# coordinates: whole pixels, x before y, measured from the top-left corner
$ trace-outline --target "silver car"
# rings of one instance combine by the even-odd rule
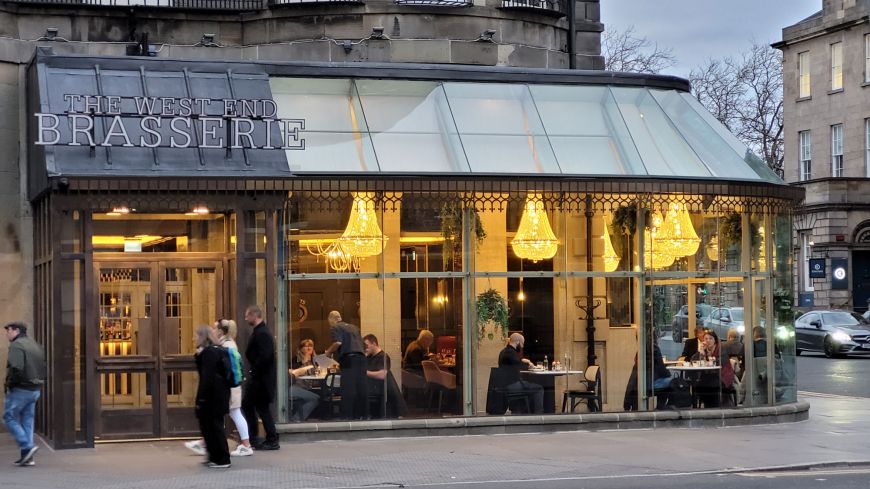
[[[797,355],[804,351],[822,351],[828,358],[859,354],[864,355],[870,354],[870,325],[859,315],[845,311],[827,310],[809,311],[795,321],[795,330]]]
[[[705,327],[714,331],[723,342],[727,337],[727,334],[730,329],[736,329],[741,338],[745,333],[745,327],[743,314],[744,310],[742,307],[720,307],[712,310],[709,316],[704,323]]]

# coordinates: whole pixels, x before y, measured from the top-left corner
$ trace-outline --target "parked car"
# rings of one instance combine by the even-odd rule
[[[798,355],[803,351],[822,351],[828,358],[844,356],[850,354],[870,354],[870,324],[857,314],[846,311],[828,310],[814,310],[803,315],[795,321],[796,345],[796,351]]]
[[[714,331],[723,342],[727,337],[729,329],[735,329],[742,338],[745,334],[744,311],[742,307],[721,307],[712,310],[709,316],[704,323],[704,326]]]
[[[689,309],[688,305],[683,305],[675,316],[672,322],[672,338],[675,343],[679,343],[689,337]],[[709,316],[713,308],[707,304],[695,304],[696,325],[704,325],[706,320]]]

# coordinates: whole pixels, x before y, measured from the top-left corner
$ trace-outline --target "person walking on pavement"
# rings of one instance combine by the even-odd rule
[[[46,378],[46,368],[44,350],[38,343],[27,336],[27,326],[21,322],[11,322],[4,327],[9,344],[5,385],[4,423],[20,448],[20,457],[14,464],[21,466],[35,466],[34,456],[39,447],[33,441],[35,407]]]
[[[210,468],[230,468],[230,456],[224,428],[224,416],[229,412],[230,388],[226,380],[226,374],[224,362],[225,351],[217,345],[214,330],[205,324],[197,328],[196,333],[197,351],[195,355],[195,361],[199,377],[199,381],[196,395],[195,410],[203,439],[205,443],[208,458],[205,463]]]
[[[232,456],[249,456],[253,455],[253,450],[250,444],[247,423],[241,411],[241,386],[230,387],[229,413],[239,433],[240,443],[230,454]],[[219,345],[224,348],[231,348],[238,351],[238,347],[234,340],[237,335],[237,326],[234,320],[222,319],[215,322],[215,331]],[[185,442],[185,446],[199,455],[206,455],[206,449],[204,439]]]
[[[334,343],[324,352],[328,355],[337,353],[338,360],[341,370],[341,384],[340,388],[341,400],[341,416],[346,419],[364,419],[367,415],[367,363],[364,354],[364,347],[359,328],[355,325],[343,322],[340,313],[332,310],[327,317]]]
[[[250,374],[242,397],[242,411],[247,422],[252,446],[255,450],[280,450],[279,439],[271,412],[270,405],[276,397],[277,383],[275,350],[273,337],[264,320],[262,310],[259,306],[253,305],[247,308],[245,314],[245,320],[253,328],[245,354],[249,367]],[[265,440],[261,441],[257,438],[258,430],[258,416],[262,421],[266,436]]]

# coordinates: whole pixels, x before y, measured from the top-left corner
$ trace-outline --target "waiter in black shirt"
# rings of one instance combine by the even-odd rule
[[[363,419],[367,417],[367,392],[366,377],[367,363],[364,354],[364,347],[358,326],[343,322],[340,313],[332,310],[327,317],[333,342],[325,352],[328,355],[335,354],[341,368],[341,416],[346,419]]]
[[[520,333],[515,333],[510,336],[508,345],[499,353],[498,366],[512,372],[504,389],[510,392],[524,392],[528,397],[534,413],[539,414],[543,412],[543,386],[531,382],[523,381],[520,377],[520,371],[528,369],[531,365],[531,361],[521,357],[520,352],[524,344],[524,338]]]

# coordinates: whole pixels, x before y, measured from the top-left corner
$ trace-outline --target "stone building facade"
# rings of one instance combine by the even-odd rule
[[[0,267],[8,285],[0,291],[0,323],[21,319],[33,322],[33,224],[31,207],[26,195],[26,141],[21,138],[27,121],[25,71],[37,47],[50,47],[55,54],[110,56],[141,55],[162,58],[225,61],[241,60],[266,61],[387,62],[456,64],[529,68],[556,68],[603,69],[603,59],[600,53],[601,22],[598,0],[573,0],[575,43],[570,45],[567,1],[473,0],[452,2],[439,0],[394,1],[390,0],[347,1],[215,0],[196,1],[152,0],[97,0],[48,2],[0,1],[0,148],[0,223],[4,232],[0,242]],[[5,366],[6,348],[0,348],[0,365]],[[568,52],[576,52],[572,65]]]
[[[773,45],[783,51],[785,151],[785,181],[806,188],[806,200],[797,211],[795,220],[796,266],[796,286],[802,308],[832,308],[866,310],[870,296],[870,23],[868,19],[870,4],[867,0],[824,0],[820,11],[794,25],[783,28],[783,40]],[[810,259],[824,259],[824,278],[810,277]]]

